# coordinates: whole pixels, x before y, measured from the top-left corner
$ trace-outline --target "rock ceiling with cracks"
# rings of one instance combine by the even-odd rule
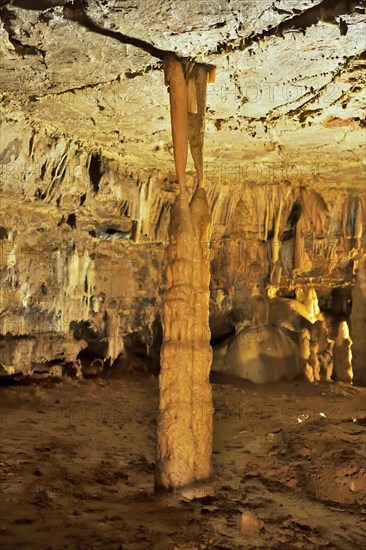
[[[90,0],[73,4],[58,0],[14,0],[1,2],[1,85],[3,116],[10,125],[13,119],[45,130],[51,135],[63,135],[130,167],[173,174],[172,149],[168,96],[164,81],[161,57],[171,52],[182,58],[195,60],[215,65],[217,69],[216,84],[209,84],[207,105],[206,164],[207,179],[220,180],[222,184],[261,183],[288,181],[307,184],[360,189],[364,183],[365,132],[364,111],[365,89],[365,0],[160,0]],[[193,175],[193,163],[188,167]]]

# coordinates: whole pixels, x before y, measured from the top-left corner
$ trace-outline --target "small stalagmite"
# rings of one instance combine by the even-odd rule
[[[155,480],[156,488],[181,490],[187,496],[205,496],[213,493],[211,456],[212,450],[212,428],[213,408],[209,373],[212,360],[209,324],[209,288],[210,278],[209,245],[211,234],[211,218],[206,195],[203,185],[203,147],[207,77],[208,69],[201,65],[188,65],[185,75],[182,62],[172,58],[165,63],[165,81],[169,86],[175,166],[180,192],[172,208],[169,229],[169,243],[166,253],[166,288],[163,300],[163,341],[161,353],[160,392],[158,428],[157,466]],[[198,187],[189,205],[185,177],[188,146],[189,142],[198,177]]]
[[[309,362],[311,353],[310,342],[310,332],[307,328],[303,328],[300,332],[299,338],[300,350],[300,358],[301,368],[302,374],[306,380],[310,382],[314,382],[314,374],[313,369]]]
[[[317,331],[318,348],[317,355],[319,367],[320,380],[331,381],[333,370],[333,347],[334,341],[330,340],[328,330],[325,322],[323,319],[319,319],[314,326]]]
[[[314,381],[320,381],[320,367],[318,354],[319,350],[319,330],[316,323],[311,326],[310,337],[310,347],[309,364],[313,371],[313,375]]]
[[[334,374],[336,380],[351,384],[353,380],[352,357],[352,353],[351,348],[352,344],[352,340],[350,339],[348,326],[346,321],[342,321],[339,326],[337,337],[334,344],[333,351]]]
[[[317,294],[315,288],[311,287],[306,290],[306,292],[304,298],[304,305],[308,308],[309,314],[309,319],[313,324],[318,319],[320,312],[320,311]]]

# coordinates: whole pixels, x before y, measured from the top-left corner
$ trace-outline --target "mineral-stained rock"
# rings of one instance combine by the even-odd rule
[[[207,480],[212,476],[211,454],[212,450],[213,410],[211,386],[209,382],[209,376],[212,359],[212,350],[210,344],[209,311],[210,295],[209,291],[210,283],[210,270],[209,245],[212,229],[212,223],[205,190],[200,186],[194,194],[191,204],[191,214],[196,237],[193,262],[194,270],[194,286],[196,294],[195,307],[195,322],[193,328],[194,339],[193,356],[193,387],[192,391],[193,405],[193,430],[195,441],[195,453],[194,478],[200,480]]]
[[[160,272],[163,249],[152,241],[135,243],[127,228],[132,224],[140,206],[138,186],[130,187],[136,191],[126,195],[121,184],[116,185],[107,160],[101,169],[108,177],[99,193],[95,191],[90,173],[91,156],[78,147],[63,140],[49,141],[33,136],[31,142],[38,141],[39,147],[33,151],[32,168],[21,161],[29,153],[24,142],[16,163],[12,167],[7,164],[3,173],[5,192],[1,199],[3,229],[0,244],[1,263],[0,326],[2,336],[0,362],[6,371],[12,366],[16,372],[31,373],[38,363],[56,361],[73,364],[82,350],[89,350],[92,358],[98,357],[111,363],[123,352],[123,335],[151,326],[160,302],[159,290]],[[68,155],[70,164],[58,169],[60,159]],[[69,224],[70,208],[74,214],[75,224]],[[15,186],[17,181],[23,181],[23,191]],[[145,193],[145,182],[141,182],[141,196]],[[125,175],[127,186],[131,186],[130,176]],[[164,213],[160,213],[160,224],[164,224]],[[150,232],[145,220],[143,230]],[[157,202],[166,200],[156,195]],[[105,207],[101,214],[101,201]]]
[[[158,488],[182,490],[199,482],[208,484],[203,491],[206,495],[212,492],[212,488],[208,483],[212,475],[211,457],[212,447],[212,425],[213,409],[209,375],[212,358],[209,325],[209,287],[210,279],[209,246],[211,231],[211,218],[205,190],[201,187],[203,172],[203,160],[204,108],[205,95],[189,100],[189,95],[193,93],[184,75],[183,66],[178,60],[169,59],[165,67],[166,82],[169,86],[175,166],[180,192],[172,208],[169,229],[169,243],[166,253],[166,285],[163,302],[163,341],[161,353],[161,369],[159,381],[160,388],[156,482]],[[187,199],[186,170],[188,143],[188,109],[193,107],[199,120],[191,120],[190,133],[190,144],[195,161],[200,184],[194,193],[190,206]],[[202,82],[201,71],[192,70],[197,82]],[[206,70],[203,81],[206,87]]]
[[[260,530],[264,523],[260,521],[254,513],[250,512],[245,512],[241,515],[240,522],[240,530],[243,535],[248,536],[253,536],[258,535]]]
[[[75,18],[64,19],[63,2],[2,2],[0,29],[1,72],[0,189],[0,336],[14,339],[11,350],[20,344],[20,336],[36,342],[48,333],[60,337],[61,351],[51,337],[45,360],[76,361],[81,349],[98,356],[94,333],[102,339],[103,357],[108,362],[124,349],[119,339],[148,330],[160,310],[161,266],[166,243],[170,207],[175,198],[175,180],[171,165],[171,138],[168,96],[163,86],[161,60],[135,42],[144,41],[161,50],[216,66],[216,83],[208,87],[206,110],[188,115],[206,117],[205,187],[213,225],[210,255],[212,273],[210,311],[210,323],[214,338],[230,332],[238,319],[250,319],[252,287],[257,283],[264,289],[272,272],[271,253],[277,254],[277,236],[273,242],[274,221],[278,226],[279,257],[274,275],[280,289],[289,293],[297,284],[313,285],[326,302],[333,287],[354,283],[359,255],[365,249],[364,140],[364,16],[354,2],[336,2],[337,14],[347,20],[348,34],[342,34],[337,20],[330,25],[326,9],[310,0],[286,0],[283,11],[270,1],[266,5],[217,2],[137,1],[132,5],[94,0],[82,3],[86,14],[96,25],[88,29]],[[3,365],[29,373],[40,358],[24,351],[40,347],[23,344],[21,355],[29,359],[10,366],[9,346]],[[89,340],[75,338],[70,322],[90,323]],[[194,162],[187,162],[188,200],[195,191]],[[355,366],[362,354],[351,326]],[[291,190],[278,217],[279,199],[284,188]],[[298,203],[303,207],[298,222],[294,217]],[[130,42],[116,37],[116,33],[131,38]],[[112,325],[120,331],[112,337]],[[78,263],[80,280],[74,275]]]
[[[292,341],[282,328],[271,325],[263,325],[244,329],[240,332],[229,346],[227,352],[223,366],[217,370],[227,374],[233,375],[250,380],[255,383],[264,384],[274,383],[283,380],[292,380],[298,377],[300,373],[300,357],[298,345]]]
[[[160,309],[161,269],[169,217],[169,209],[175,197],[173,179],[159,172],[150,174],[135,165],[125,166],[122,162],[63,137],[49,136],[47,132],[4,122],[2,134],[2,148],[10,152],[3,155],[0,235],[1,279],[0,329],[3,336],[42,338],[42,334],[61,335],[59,347],[65,342],[65,362],[75,361],[81,349],[91,345],[82,338],[76,341],[69,323],[87,321],[95,328],[102,339],[108,338],[110,350],[103,357],[112,361],[124,348],[117,341],[129,332],[137,333],[151,324]],[[241,311],[244,318],[251,319],[250,298],[254,284],[263,286],[270,273],[270,241],[262,242],[266,216],[266,195],[263,186],[248,187],[240,200],[234,189],[221,188],[219,180],[208,183],[208,202],[214,219],[210,255],[212,275],[211,320],[213,336],[225,333],[230,327],[230,312]],[[339,217],[329,216],[329,234],[304,238],[305,250],[312,264],[303,263],[301,273],[295,274],[296,282],[309,283],[329,296],[334,284],[352,283],[354,276],[347,266],[353,257],[349,250],[349,240],[342,240],[342,220],[339,197],[334,191],[324,190],[323,199],[331,213],[338,207]],[[294,187],[292,194],[284,205],[280,233],[285,223],[299,190]],[[16,371],[32,372],[32,363],[40,362],[37,355],[28,355],[28,365],[23,361],[13,365]],[[44,361],[63,359],[55,347],[56,338],[50,342]],[[291,270],[283,269],[279,287],[292,286]],[[302,222],[304,229],[312,225],[305,208]],[[292,237],[281,244],[282,260],[287,260],[285,243],[291,243]],[[216,292],[223,293],[223,299],[216,305]],[[190,190],[192,179],[188,173],[187,182]],[[111,336],[111,325],[116,326],[116,332]],[[8,354],[4,366],[11,366]],[[288,261],[293,262],[290,248]]]
[[[171,216],[170,242],[167,252],[167,283],[163,315],[164,325],[164,337],[161,355],[159,418],[158,437],[159,441],[158,458],[158,474],[157,485],[164,487],[182,487],[192,482],[194,466],[194,437],[192,429],[192,366],[191,355],[194,312],[194,290],[192,286],[193,268],[191,254],[194,244],[194,233],[188,203],[179,195],[172,209]]]
[[[309,364],[313,371],[313,375],[314,381],[320,381],[320,366],[318,354],[319,350],[319,339],[318,328],[315,323],[311,328],[310,337],[310,349]]]
[[[335,341],[333,350],[334,375],[336,380],[352,384],[353,378],[352,357],[352,353],[351,349],[352,345],[352,340],[350,339],[348,326],[346,321],[342,321],[339,326],[338,335]]]
[[[354,380],[355,384],[366,384],[366,350],[365,346],[366,324],[366,271],[365,267],[366,261],[365,254],[360,260],[355,285],[352,294],[351,332],[352,342],[353,340],[352,351],[352,356]]]
[[[209,302],[208,290],[209,276],[209,266],[201,243],[209,230],[210,219],[203,189],[198,189],[189,209],[180,195],[177,199],[171,211],[170,242],[167,252],[167,285],[163,311],[164,335],[161,358],[160,390],[158,441],[158,460],[157,485],[167,488],[181,488],[197,480],[208,480],[211,475],[212,417],[213,416],[211,390],[208,380],[212,353],[209,344],[208,310]],[[206,268],[197,272],[197,266]]]

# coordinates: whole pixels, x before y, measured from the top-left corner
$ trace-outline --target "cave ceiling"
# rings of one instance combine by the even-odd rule
[[[62,1],[15,1],[1,3],[1,23],[0,32],[2,117],[8,126],[15,120],[53,135],[63,135],[132,167],[173,174],[173,167],[168,94],[164,82],[161,57],[170,52],[180,57],[215,65],[217,69],[216,82],[208,85],[206,147],[206,178],[219,180],[224,184],[240,185],[244,182],[295,181],[301,184],[361,189],[365,181],[365,2],[361,0],[262,0],[258,1],[136,0],[88,0],[75,7]],[[187,168],[193,173],[193,163]]]

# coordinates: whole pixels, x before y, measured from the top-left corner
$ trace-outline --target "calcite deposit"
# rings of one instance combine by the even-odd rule
[[[366,367],[366,242],[365,147],[366,31],[365,0],[0,0],[0,279],[1,507],[0,534],[3,548],[241,549],[245,547],[276,549],[362,548],[365,539],[366,479],[364,438]]]
[[[158,428],[158,447],[156,485],[167,489],[181,489],[195,483],[209,480],[212,474],[211,460],[212,442],[212,423],[213,409],[209,375],[212,357],[210,345],[209,316],[209,285],[210,281],[209,246],[211,231],[211,218],[205,191],[203,187],[203,151],[207,72],[205,67],[187,67],[185,76],[182,62],[170,58],[165,65],[165,80],[169,87],[174,156],[179,192],[172,208],[169,229],[169,243],[166,256],[166,288],[163,301],[163,341],[161,353],[160,391]],[[189,205],[186,181],[186,171],[188,140],[197,169],[198,186]],[[202,496],[209,491],[200,489]]]
[[[338,381],[344,382],[352,384],[353,378],[352,355],[351,346],[352,348],[352,341],[349,334],[349,329],[346,321],[342,321],[339,326],[337,337],[334,344],[333,353],[333,359],[335,375],[335,379]]]
[[[182,2],[139,0],[131,4],[93,0],[83,2],[11,0],[0,4],[1,135],[0,140],[1,192],[0,249],[0,362],[2,374],[63,371],[75,374],[95,361],[105,369],[137,360],[157,369],[161,340],[161,298],[165,284],[162,275],[170,212],[177,193],[172,157],[169,98],[163,83],[163,57],[178,57],[197,74],[188,82],[190,90],[200,77],[198,67],[216,67],[216,82],[207,87],[207,109],[200,111],[198,98],[191,94],[188,121],[188,135],[193,155],[187,161],[186,184],[190,200],[204,171],[208,207],[212,217],[210,248],[210,326],[214,345],[235,332],[235,327],[253,321],[253,287],[264,297],[270,283],[275,285],[277,296],[293,300],[297,286],[316,288],[328,334],[327,350],[317,352],[313,344],[312,353],[320,357],[320,373],[332,371],[329,359],[340,321],[346,321],[351,333],[354,383],[366,381],[363,339],[365,320],[362,256],[365,246],[364,162],[365,16],[363,0],[249,2]],[[192,125],[193,117],[206,118],[206,142],[204,162],[194,148],[203,137]]]
[[[352,348],[352,364],[355,383],[365,385],[366,381],[366,349],[365,345],[366,325],[366,268],[365,270],[366,258],[364,253],[360,260],[355,284],[352,293],[351,331],[353,341]]]

